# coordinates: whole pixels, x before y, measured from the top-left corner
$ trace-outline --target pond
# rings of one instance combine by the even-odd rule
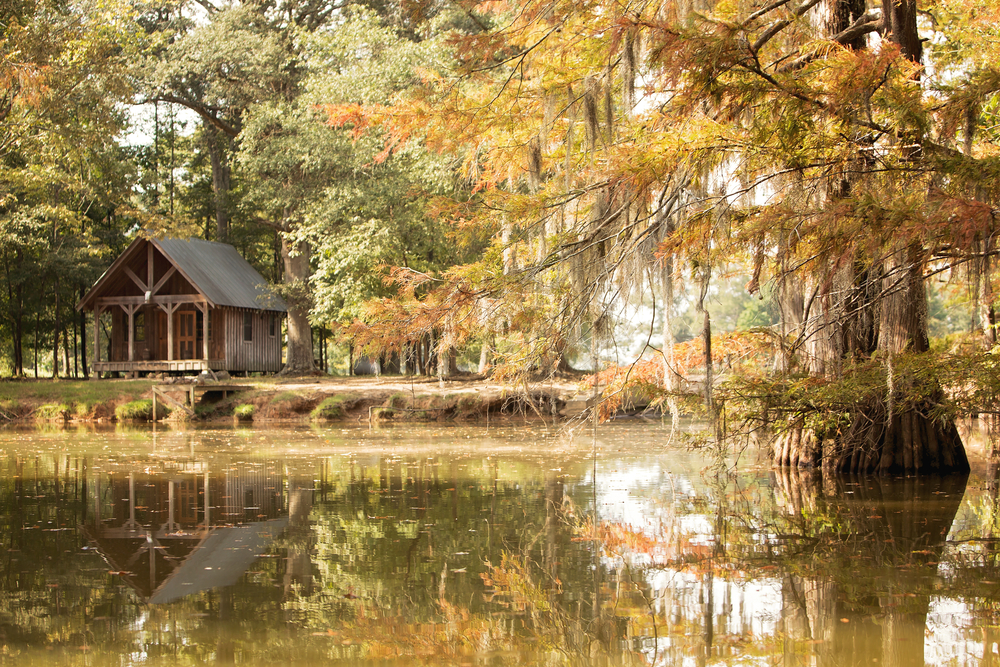
[[[643,665],[992,665],[1000,662],[1000,500],[996,472],[981,462],[969,478],[829,479],[771,471],[750,452],[721,455],[691,431],[672,435],[668,426],[638,421],[571,433],[542,426],[244,429],[0,430],[0,664],[7,665]]]

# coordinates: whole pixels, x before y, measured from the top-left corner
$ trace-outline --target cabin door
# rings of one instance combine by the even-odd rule
[[[156,359],[163,360],[168,360],[168,348],[167,314],[162,309],[158,309],[157,316],[156,336],[157,344],[157,354]]]
[[[177,358],[183,360],[196,358],[196,315],[194,311],[179,311],[177,314],[177,320],[176,325],[177,333],[178,353]]]

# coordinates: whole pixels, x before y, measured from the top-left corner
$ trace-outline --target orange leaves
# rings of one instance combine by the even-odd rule
[[[930,142],[939,141],[932,125],[947,111],[956,124],[959,110],[943,107],[915,81],[919,68],[886,39],[878,44],[867,36],[877,23],[875,16],[856,20],[850,39],[807,14],[804,3],[774,3],[756,12],[747,3],[717,3],[699,13],[681,14],[678,5],[627,7],[607,0],[521,4],[459,1],[477,28],[447,41],[460,66],[453,72],[423,72],[419,86],[389,109],[354,105],[327,108],[331,124],[351,129],[356,136],[379,125],[387,135],[386,156],[400,142],[419,139],[435,150],[452,154],[469,202],[433,201],[432,214],[498,237],[480,264],[430,279],[402,272],[393,276],[403,296],[395,302],[375,303],[367,315],[372,339],[396,340],[402,328],[427,332],[449,318],[467,335],[505,337],[514,346],[566,345],[563,333],[596,316],[590,303],[602,277],[631,271],[639,275],[658,261],[673,258],[675,271],[694,257],[699,262],[752,260],[755,290],[777,275],[805,281],[828,294],[837,268],[854,264],[861,270],[877,264],[896,241],[914,241],[930,248],[969,248],[992,221],[989,207],[973,201],[970,187],[958,185],[958,161],[935,154]],[[649,359],[626,368],[611,368],[597,379],[607,387],[608,409],[637,392],[664,398],[662,359]],[[762,333],[717,337],[712,360],[717,366],[758,360],[771,353],[773,341]],[[700,339],[675,347],[678,375],[701,371],[706,363]],[[537,363],[542,353],[521,355],[525,364]],[[974,169],[961,177],[966,184],[976,182]]]
[[[353,134],[355,138],[359,137],[371,126],[374,114],[373,108],[355,103],[350,104],[328,104],[320,107],[327,115],[329,126],[340,128],[350,124],[353,128]]]
[[[393,285],[398,288],[400,294],[414,298],[417,288],[425,285],[433,280],[432,277],[426,274],[406,267],[391,267],[387,275],[384,280],[388,284]]]
[[[506,35],[488,32],[469,35],[453,35],[449,41],[455,49],[455,55],[462,67],[470,71],[474,71],[479,68],[492,66],[514,55],[516,51],[509,42]]]
[[[637,556],[659,566],[669,564],[700,569],[713,554],[713,545],[703,535],[685,534],[672,524],[662,524],[654,528],[638,528],[627,523],[605,521],[595,525],[592,521],[588,520],[576,528],[574,541],[592,541],[599,545],[602,551],[607,555],[628,560]],[[713,563],[707,563],[707,567],[714,567]]]
[[[882,98],[889,94],[897,98],[902,91],[887,93],[888,89],[897,89],[902,85],[909,96],[918,96],[912,102],[919,103],[919,89],[911,85],[913,76],[918,66],[900,55],[898,47],[888,43],[878,50],[853,50],[834,45],[829,46],[830,51],[824,59],[821,66],[816,67],[816,83],[822,86],[824,100],[831,111],[840,116],[848,123],[853,119],[860,119],[870,112],[873,95]],[[887,119],[877,118],[881,122]]]
[[[488,562],[489,572],[480,575],[485,585],[493,587],[495,595],[505,597],[508,605],[519,611],[529,610],[534,614],[553,611],[549,593],[561,593],[561,581],[551,579],[549,588],[534,578],[530,561],[522,556],[504,552],[501,557],[501,565],[495,566]]]
[[[386,138],[383,150],[375,156],[374,163],[379,164],[388,159],[395,149],[410,138],[410,130],[405,124],[395,123],[391,108],[381,105],[366,105],[352,103],[320,105],[319,109],[326,114],[328,125],[338,128],[351,127],[351,138],[356,141],[369,131],[377,127],[385,132]]]
[[[650,555],[661,546],[660,542],[652,538],[642,531],[637,530],[626,524],[607,522],[602,522],[596,526],[588,521],[578,531],[579,539],[596,541],[600,543],[603,550],[608,553],[619,554],[626,552],[635,554],[640,553]]]
[[[701,337],[676,344],[673,349],[674,364],[668,369],[663,358],[643,359],[626,366],[612,366],[586,379],[583,385],[592,386],[596,382],[603,387],[600,414],[602,419],[608,418],[638,399],[647,398],[652,406],[661,405],[668,397],[665,380],[665,373],[674,373],[686,382],[691,374],[701,372],[705,365],[704,341]],[[739,331],[712,337],[713,365],[717,368],[730,370],[772,357],[775,340],[770,333],[758,331]],[[687,394],[688,390],[682,390],[681,394]]]
[[[994,209],[987,203],[969,198],[951,196],[938,189],[933,189],[930,194],[928,205],[928,222],[931,227],[947,230],[950,239],[958,248],[973,249],[978,240],[990,234],[994,223]]]
[[[454,347],[468,338],[476,323],[475,315],[480,301],[479,295],[459,275],[436,277],[404,267],[392,267],[387,270],[385,281],[398,289],[394,298],[375,299],[367,302],[362,318],[343,328],[343,332],[356,345],[374,356],[393,351],[399,351],[429,335],[449,347]]]

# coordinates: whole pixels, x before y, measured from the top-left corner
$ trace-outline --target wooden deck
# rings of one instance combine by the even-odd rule
[[[174,372],[213,370],[226,370],[226,363],[224,359],[189,359],[168,361],[162,360],[128,361],[98,361],[93,364],[95,373],[106,372]]]

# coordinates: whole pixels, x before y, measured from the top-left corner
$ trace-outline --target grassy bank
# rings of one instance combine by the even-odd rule
[[[534,388],[527,393],[510,391],[480,380],[439,383],[408,378],[347,378],[327,377],[292,380],[270,377],[234,380],[224,383],[245,386],[249,389],[213,403],[200,403],[195,406],[195,420],[213,422],[370,422],[468,421],[549,417],[563,404],[559,390],[550,386]],[[152,416],[152,386],[163,382],[152,380],[113,380],[91,381],[12,380],[0,382],[0,421],[148,421]],[[187,384],[164,387],[179,401],[184,400]],[[165,417],[165,406],[160,402],[158,417]]]
[[[245,422],[302,421],[325,422],[380,422],[471,421],[494,418],[531,418],[541,416],[551,416],[553,399],[559,404],[559,399],[543,391],[526,394],[512,394],[498,390],[488,393],[435,391],[395,392],[377,389],[361,390],[347,387],[345,391],[330,391],[329,387],[285,389],[280,386],[264,385],[211,405],[199,405],[197,411],[199,418],[207,420],[235,420]]]
[[[89,421],[112,420],[118,407],[151,395],[152,380],[79,381],[61,380],[9,380],[0,382],[0,418],[7,421],[22,420],[85,420]]]

